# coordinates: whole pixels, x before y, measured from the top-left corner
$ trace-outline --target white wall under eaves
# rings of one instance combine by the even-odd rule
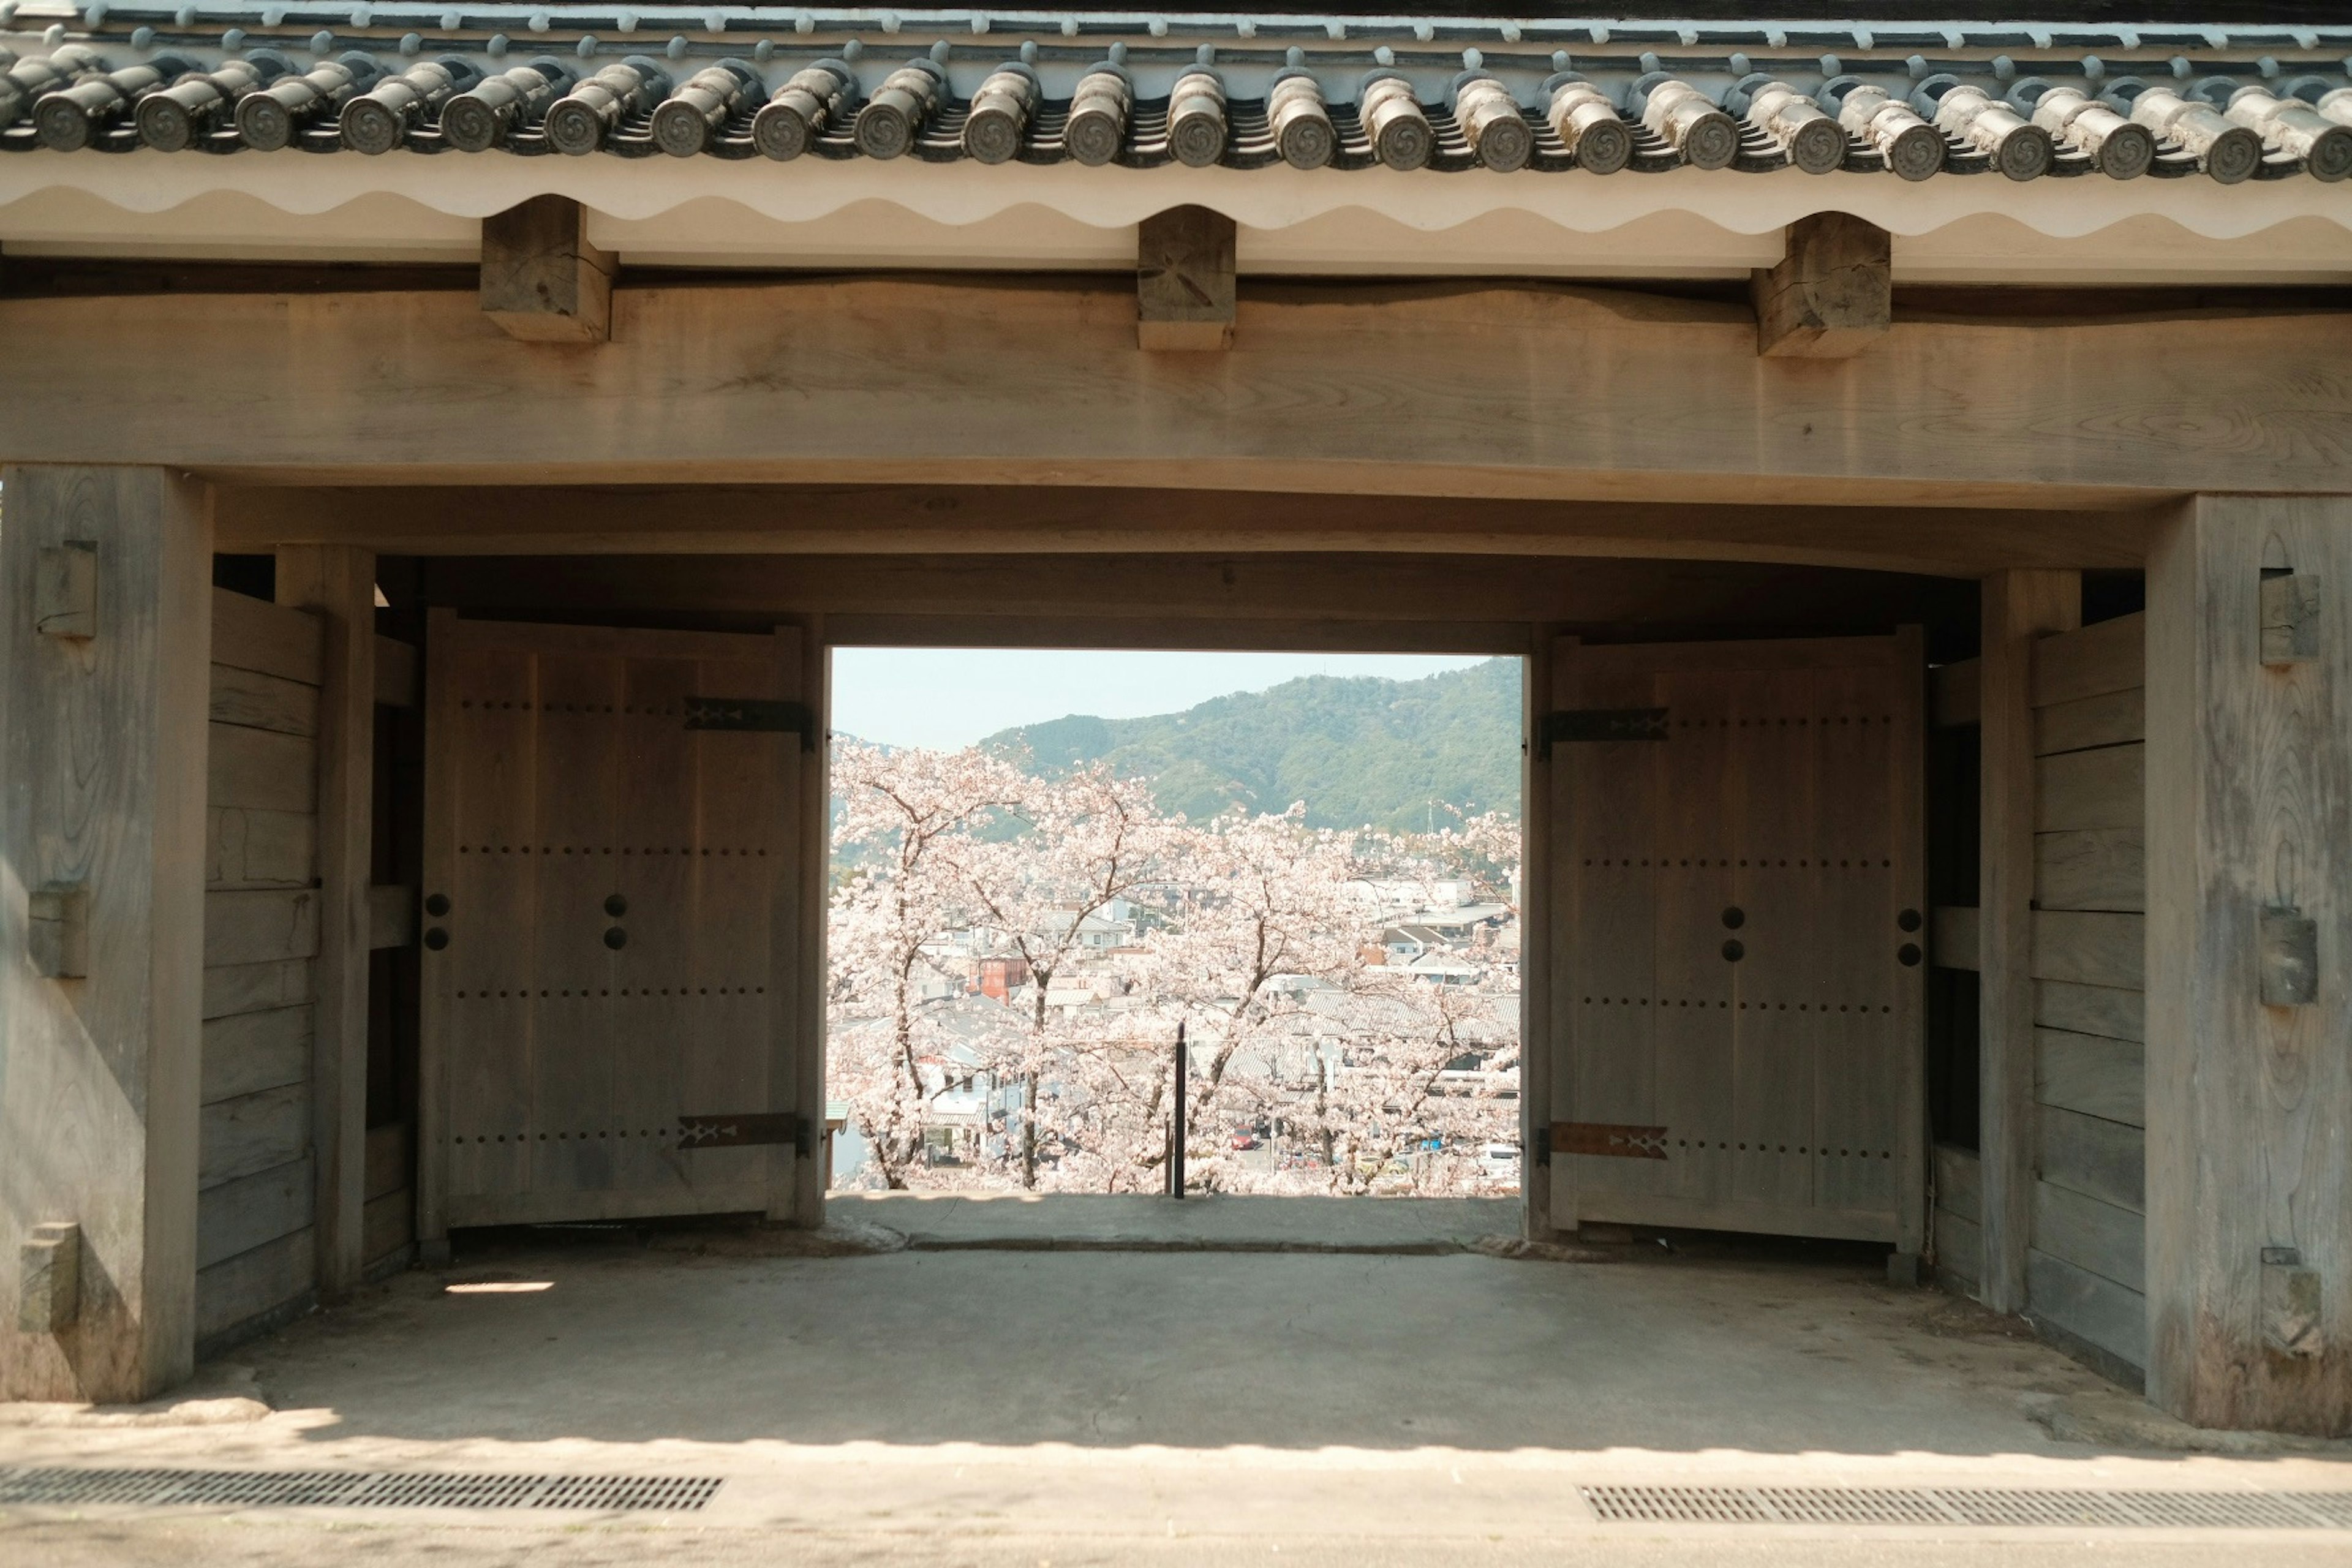
[[[2302,178],[2223,187],[2205,179],[2046,179],[2021,184],[1986,175],[1906,183],[1883,175],[1680,172],[1615,176],[1103,167],[801,160],[787,165],[702,159],[321,157],[292,152],[227,158],[28,153],[0,159],[0,249],[20,254],[309,259],[469,259],[482,216],[548,191],[577,197],[593,210],[592,236],[629,262],[655,265],[1086,269],[1132,266],[1134,224],[1166,206],[1200,202],[1241,223],[1244,272],[1587,277],[1733,277],[1778,258],[1781,227],[1812,211],[1848,210],[1892,231],[1899,277],[1948,282],[2352,282],[2352,188]]]

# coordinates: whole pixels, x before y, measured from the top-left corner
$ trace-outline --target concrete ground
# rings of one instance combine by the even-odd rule
[[[625,1229],[464,1238],[449,1269],[408,1273],[215,1363],[176,1402],[130,1413],[0,1406],[0,1464],[601,1472],[725,1477],[703,1512],[604,1519],[425,1510],[0,1510],[0,1563],[729,1563],[788,1555],[793,1563],[1191,1564],[1241,1559],[1319,1563],[2161,1564],[2352,1563],[2352,1531],[2258,1533],[1599,1524],[1577,1489],[1603,1482],[2352,1490],[2352,1445],[2260,1445],[2235,1456],[2165,1450],[2190,1436],[2002,1321],[1931,1291],[1890,1289],[1870,1248],[1647,1239],[1559,1261],[1488,1256],[970,1248],[857,1252],[877,1210],[846,1206],[835,1257],[786,1234],[712,1226],[649,1235]]]
[[[898,1193],[838,1194],[830,1200],[830,1212],[846,1220],[878,1225],[903,1234],[917,1249],[988,1248],[1181,1249],[1190,1247],[1229,1251],[1451,1252],[1487,1237],[1517,1234],[1522,1226],[1517,1199],[1331,1198],[1192,1194],[1179,1202],[1157,1196]]]

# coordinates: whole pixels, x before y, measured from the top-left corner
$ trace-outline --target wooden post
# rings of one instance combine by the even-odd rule
[[[2352,1432],[2352,1146],[2344,1131],[2352,1095],[2352,497],[2201,496],[2183,507],[2155,538],[2148,569],[2147,718],[2147,1268],[2150,1400],[2194,1425],[2342,1436]],[[2263,584],[2300,577],[2300,602],[2316,609],[2316,658],[2265,663]],[[2276,973],[2282,940],[2308,977]]]
[[[1776,267],[1753,272],[1750,288],[1758,320],[1758,353],[1766,357],[1844,358],[1858,353],[1891,328],[1891,237],[1886,231],[1849,214],[1830,212],[1811,216],[1787,226],[1785,259]]]
[[[616,258],[589,243],[585,210],[575,199],[542,195],[483,220],[480,309],[513,338],[537,342],[602,342],[611,336],[611,290]]]
[[[332,1300],[360,1284],[363,1267],[370,955],[374,930],[371,900],[375,670],[374,552],[354,546],[284,547],[277,552],[276,597],[278,604],[319,613],[324,626],[323,681],[320,696],[318,815],[320,938],[317,966],[311,1079],[316,1183],[317,1286],[321,1299]]]
[[[1977,947],[1979,984],[1979,1132],[1983,1301],[1997,1311],[2020,1312],[2026,1305],[2026,1253],[2031,1236],[2036,1142],[2031,937],[2035,872],[2032,650],[2038,637],[2078,627],[2081,606],[2080,573],[2043,570],[1999,572],[1982,580],[1979,706],[1980,726],[1979,871]]]
[[[1520,1173],[1524,1236],[1530,1240],[1549,1240],[1554,1227],[1549,1165],[1538,1163],[1540,1145],[1548,1144],[1554,1115],[1551,1095],[1556,1043],[1550,1005],[1552,969],[1550,952],[1554,879],[1549,847],[1552,842],[1552,764],[1535,742],[1541,718],[1552,706],[1554,635],[1551,626],[1535,626],[1523,668],[1522,765],[1523,845],[1519,889],[1521,1006]]]
[[[831,658],[822,617],[813,617],[800,634],[802,696],[813,714],[813,745],[801,751],[797,804],[799,902],[795,949],[793,1104],[808,1135],[795,1160],[790,1221],[803,1228],[818,1228],[824,1223],[827,1177],[826,1037],[830,842],[829,745]]]
[[[160,468],[27,466],[6,470],[7,526],[0,533],[0,778],[6,782],[0,836],[0,1399],[130,1401],[152,1396],[189,1375],[194,1363],[212,531],[206,491]],[[72,889],[87,929],[80,975],[43,976],[27,961],[29,890]],[[58,548],[84,552],[93,616],[68,635],[47,635],[37,626],[41,557]]]
[[[1158,351],[1222,350],[1232,346],[1236,310],[1236,224],[1232,218],[1206,207],[1185,205],[1146,218],[1138,228],[1139,348]]]

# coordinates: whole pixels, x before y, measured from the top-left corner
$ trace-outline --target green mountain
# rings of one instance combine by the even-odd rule
[[[1521,670],[1517,659],[1498,659],[1409,682],[1378,678],[1307,677],[1259,692],[1223,696],[1178,714],[1123,720],[1073,716],[999,732],[981,743],[1007,752],[1026,750],[1035,771],[1049,775],[1103,760],[1121,773],[1150,778],[1160,808],[1201,820],[1237,805],[1255,811],[1279,811],[1304,800],[1312,825],[1419,829],[1444,817],[1447,805],[1473,814],[1494,809],[1517,815],[1520,791]]]

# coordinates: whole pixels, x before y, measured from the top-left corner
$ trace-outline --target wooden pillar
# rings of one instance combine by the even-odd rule
[[[2150,1400],[2196,1426],[2352,1434],[2352,496],[2306,499],[2205,495],[2186,505],[2159,532],[2149,560],[2147,605],[2147,1263]]]
[[[316,1189],[314,1228],[320,1297],[332,1300],[360,1284],[363,1268],[370,960],[373,932],[371,898],[375,672],[374,553],[367,549],[331,545],[281,548],[277,553],[276,602],[320,615],[324,632],[323,680],[320,697],[318,816],[320,938],[316,967],[312,1073]]]
[[[792,1101],[804,1133],[794,1161],[790,1221],[800,1227],[817,1228],[824,1223],[828,1164],[826,1124],[826,1033],[830,846],[829,745],[831,650],[824,638],[823,617],[812,617],[807,629],[800,633],[802,695],[812,714],[812,744],[801,751],[797,797],[799,904],[795,921],[794,1050]]]
[[[2035,869],[2032,650],[2037,638],[2080,626],[2080,573],[2066,571],[2011,571],[1993,574],[1982,582],[1979,705],[1981,734],[1978,951],[1979,981],[1979,1134],[1983,1301],[1997,1311],[2017,1312],[2026,1306],[2026,1253],[2031,1237],[2036,1152],[2032,927]]]
[[[1831,212],[1811,215],[1787,226],[1785,259],[1771,269],[1757,269],[1751,277],[1751,297],[1759,321],[1758,353],[1764,357],[1842,358],[1860,353],[1891,328],[1891,237],[1888,232],[1850,214]]]
[[[1530,1240],[1549,1240],[1554,1228],[1549,1164],[1539,1163],[1539,1148],[1548,1145],[1555,1112],[1550,1097],[1557,1047],[1551,1014],[1552,844],[1552,763],[1535,742],[1541,719],[1552,705],[1554,637],[1550,626],[1535,626],[1524,668],[1522,736],[1522,847],[1519,890],[1521,1015],[1520,1089],[1520,1177],[1524,1236]]]
[[[205,489],[161,468],[26,466],[5,472],[6,526],[0,533],[0,782],[5,788],[0,824],[0,1399],[127,1401],[152,1396],[189,1375],[194,1357],[211,592],[211,521]]]

